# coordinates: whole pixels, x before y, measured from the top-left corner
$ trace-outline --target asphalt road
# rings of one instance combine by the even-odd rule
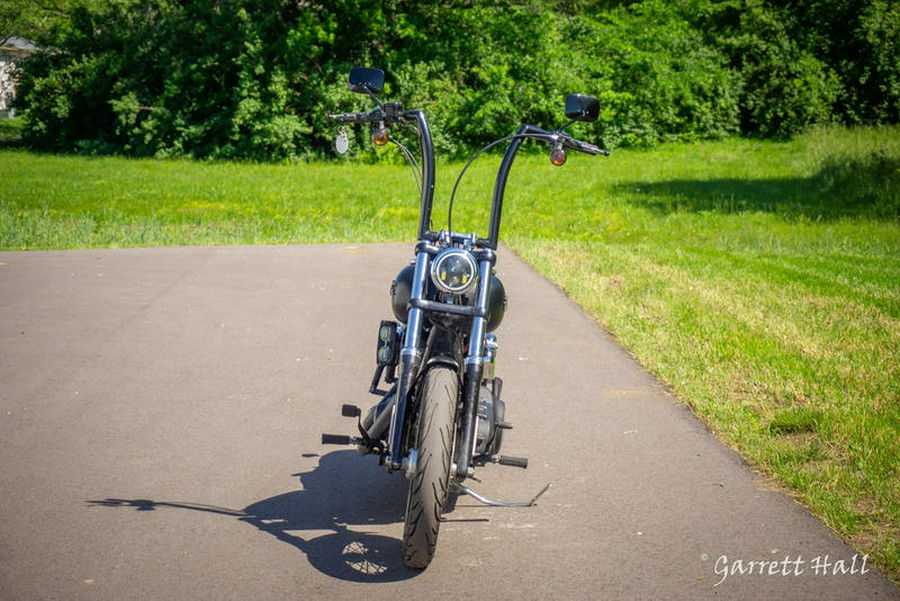
[[[799,505],[758,477],[564,296],[506,251],[497,266],[511,300],[501,329],[498,374],[503,377],[508,419],[516,425],[505,437],[504,452],[531,458],[528,471],[492,465],[480,471],[479,493],[507,500],[527,500],[551,480],[554,485],[534,508],[490,509],[463,497],[443,525],[436,559],[424,573],[404,569],[400,550],[406,481],[349,449],[320,446],[321,432],[352,433],[354,424],[338,413],[344,401],[367,406],[378,320],[390,317],[388,284],[412,253],[408,245],[331,245],[0,253],[0,600],[111,600],[450,599],[900,599],[896,588]]]

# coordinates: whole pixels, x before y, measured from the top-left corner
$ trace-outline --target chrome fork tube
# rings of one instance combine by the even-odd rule
[[[469,345],[469,352],[466,359],[466,363],[476,360],[483,362],[485,337],[487,322],[487,315],[492,275],[492,260],[483,258],[479,265],[479,287],[476,299],[476,307],[483,312],[484,317],[476,317],[473,321],[470,332]]]
[[[465,411],[462,435],[457,451],[456,478],[461,481],[469,476],[471,457],[474,450],[480,387],[484,368],[484,344],[487,322],[487,316],[476,316],[473,320],[470,332],[468,353],[465,359],[465,382],[464,403]],[[487,314],[491,280],[492,260],[485,259],[480,262],[479,271],[479,287],[475,306],[485,315]]]
[[[393,408],[388,441],[389,454],[387,461],[392,469],[401,469],[404,451],[402,447],[402,435],[409,392],[421,362],[421,336],[424,316],[421,308],[409,307],[408,324],[400,358],[400,371],[396,401]],[[423,300],[430,266],[431,258],[427,252],[422,251],[417,254],[416,263],[410,296],[411,300]]]

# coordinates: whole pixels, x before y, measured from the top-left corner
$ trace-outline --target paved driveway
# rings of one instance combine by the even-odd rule
[[[407,244],[144,249],[0,254],[0,599],[209,600],[486,598],[491,599],[899,599],[898,590],[798,505],[756,476],[559,292],[506,251],[497,266],[511,300],[500,332],[499,366],[509,418],[516,428],[505,436],[505,453],[531,457],[528,471],[491,465],[480,471],[482,494],[509,500],[526,500],[551,480],[554,486],[533,509],[484,508],[464,497],[443,526],[436,561],[422,574],[403,568],[400,547],[406,482],[349,449],[319,446],[320,432],[352,433],[352,422],[338,415],[344,401],[367,406],[377,322],[390,316],[388,285],[410,255]]]

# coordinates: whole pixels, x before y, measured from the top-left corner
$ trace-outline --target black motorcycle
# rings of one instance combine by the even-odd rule
[[[527,468],[527,459],[500,455],[503,432],[512,426],[505,420],[505,406],[501,398],[502,380],[493,373],[498,343],[493,331],[502,323],[507,301],[503,285],[494,272],[506,182],[515,157],[525,139],[535,139],[551,145],[550,161],[557,166],[566,163],[566,150],[607,155],[606,151],[572,137],[563,130],[576,122],[591,122],[598,118],[599,104],[595,98],[574,93],[565,99],[566,126],[552,131],[523,124],[516,133],[492,142],[477,152],[461,171],[451,194],[447,229],[431,230],[435,172],[434,148],[424,111],[404,109],[401,103],[378,101],[384,83],[384,71],[359,67],[350,70],[349,89],[369,96],[378,106],[370,112],[327,115],[339,124],[336,151],[344,153],[350,142],[343,124],[371,123],[373,143],[381,147],[391,141],[401,149],[414,170],[420,191],[421,208],[414,262],[401,270],[390,288],[394,320],[381,322],[378,332],[375,373],[369,391],[381,397],[379,402],[364,414],[357,406],[343,405],[342,415],[357,419],[359,436],[323,435],[322,444],[356,445],[361,454],[376,454],[390,472],[401,471],[410,480],[403,537],[405,563],[412,568],[425,568],[434,556],[442,514],[454,495],[468,494],[486,504],[506,506],[531,506],[549,485],[529,502],[506,503],[481,496],[464,484],[477,467],[490,463]],[[472,162],[488,149],[509,142],[496,177],[487,238],[452,231],[453,199],[461,179]],[[398,126],[410,128],[417,134],[420,163],[410,150],[388,132]],[[382,380],[390,389],[379,390]]]

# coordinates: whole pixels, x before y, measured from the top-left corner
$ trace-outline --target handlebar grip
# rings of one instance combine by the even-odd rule
[[[344,113],[340,114],[327,114],[325,119],[332,121],[339,121],[343,123],[365,123],[372,122],[373,118],[370,113]]]
[[[598,146],[575,139],[569,141],[572,148],[577,151],[592,155],[598,155],[609,156],[609,152],[598,147]]]

